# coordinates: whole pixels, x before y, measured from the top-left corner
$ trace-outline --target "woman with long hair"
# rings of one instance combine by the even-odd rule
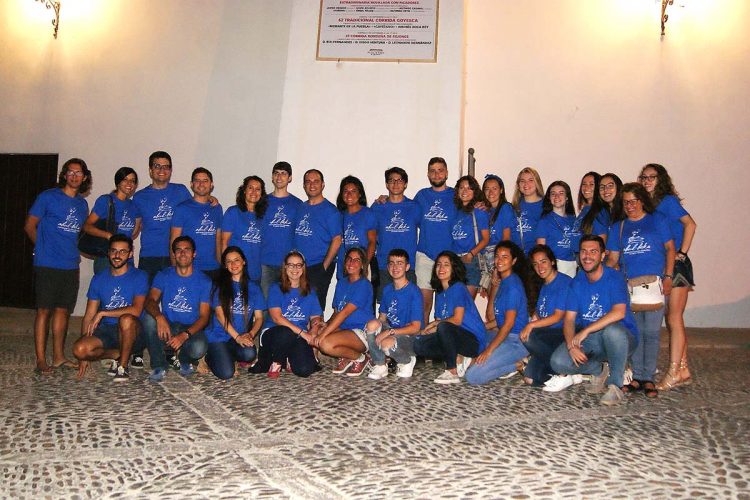
[[[694,287],[692,264],[688,256],[697,225],[688,212],[683,208],[679,196],[665,167],[658,164],[646,164],[641,171],[639,180],[649,194],[656,207],[656,211],[666,217],[676,251],[671,292],[668,297],[665,319],[670,335],[670,364],[668,372],[657,385],[658,390],[667,390],[680,385],[688,385],[692,381],[687,359],[687,341],[683,317],[689,293]]]
[[[452,245],[451,250],[460,257],[466,269],[467,286],[472,298],[476,296],[481,278],[481,272],[479,264],[479,255],[489,242],[490,235],[488,215],[486,210],[474,207],[479,203],[486,205],[484,194],[475,178],[467,175],[462,177],[457,181],[454,193],[454,204],[456,208],[456,216],[452,229]]]
[[[369,364],[366,324],[374,318],[373,305],[373,290],[371,284],[367,279],[366,254],[362,248],[354,247],[346,252],[344,261],[345,271],[344,279],[337,282],[333,300],[334,312],[327,322],[321,326],[320,332],[315,338],[313,344],[325,354],[338,358],[336,367],[332,371],[336,374],[345,374],[352,377],[361,375]]]
[[[654,214],[655,210],[652,200],[640,183],[628,183],[623,186],[622,199],[626,218],[612,225],[607,243],[608,254],[607,265],[615,268],[619,267],[628,280],[628,287],[631,294],[630,301],[640,336],[640,340],[631,357],[633,381],[623,387],[623,392],[632,392],[643,390],[647,397],[652,398],[658,395],[654,380],[659,347],[661,322],[664,316],[664,296],[669,296],[672,286],[675,252],[671,234],[665,220],[660,216]]]
[[[612,224],[624,218],[622,199],[622,190],[623,184],[620,178],[616,174],[610,173],[606,173],[601,176],[598,193],[601,202],[602,210],[606,210],[608,227],[608,231]],[[591,215],[596,207],[597,200],[595,198],[595,203],[590,212]]]
[[[318,365],[312,346],[317,330],[317,326],[323,314],[317,297],[312,291],[307,276],[307,271],[303,254],[293,249],[284,259],[280,283],[271,284],[268,297],[268,318],[259,340],[258,362],[248,370],[252,373],[266,373],[271,378],[277,378],[284,366],[297,376],[307,377],[317,370]]]
[[[580,237],[580,232],[577,231],[575,213],[569,185],[563,181],[558,180],[549,185],[544,198],[542,215],[537,228],[537,235],[536,244],[541,245],[548,245],[553,251],[557,260],[557,270],[571,277],[575,277],[577,266],[575,255]]]
[[[538,172],[533,167],[526,167],[519,172],[516,182],[516,188],[513,196],[512,205],[515,212],[516,221],[512,229],[512,241],[521,247],[524,252],[535,244],[536,236],[536,229],[542,213],[542,199],[544,195],[544,189]]]
[[[444,360],[446,367],[444,372],[434,380],[435,383],[444,384],[458,383],[464,375],[472,359],[485,349],[487,342],[485,328],[473,299],[466,286],[466,272],[464,264],[458,255],[451,251],[442,251],[437,257],[432,271],[431,284],[436,294],[435,305],[435,320],[429,323],[416,338],[413,347],[416,355]]]
[[[256,356],[254,340],[261,328],[263,321],[263,311],[266,307],[263,295],[259,287],[250,280],[247,271],[247,261],[241,248],[229,245],[222,254],[222,265],[213,286],[211,297],[214,313],[210,327],[205,331],[208,342],[208,348],[205,360],[212,373],[219,378],[225,380],[234,377],[236,362],[251,362]]]
[[[264,182],[260,177],[253,175],[245,178],[237,190],[236,197],[236,205],[229,207],[224,214],[222,225],[221,242],[223,251],[229,246],[236,246],[242,249],[247,259],[249,277],[253,282],[260,283],[261,273],[261,265],[262,221],[268,206],[268,201]]]
[[[549,364],[552,354],[565,340],[563,333],[563,319],[565,314],[568,289],[572,280],[570,277],[558,271],[556,258],[551,248],[546,245],[537,245],[529,251],[529,257],[535,276],[532,280],[533,290],[530,295],[535,297],[535,309],[530,322],[520,330],[519,338],[531,355],[524,373],[526,383],[535,386],[545,386],[545,390],[555,392],[573,384],[573,375],[556,375]]]
[[[493,306],[484,325],[487,330],[495,333],[494,337],[473,361],[466,372],[466,381],[472,385],[485,384],[499,377],[511,376],[516,373],[516,363],[528,355],[528,351],[520,341],[519,334],[529,321],[529,302],[527,297],[528,281],[528,265],[523,251],[514,242],[504,241],[497,245],[495,251],[495,270],[500,280],[499,286],[494,287],[489,299]]]
[[[579,187],[577,202],[577,209],[579,213],[583,212],[586,207],[590,207],[592,205],[595,195],[596,189],[602,176],[598,173],[593,171],[588,171],[582,178]]]
[[[140,233],[142,217],[132,198],[138,185],[138,174],[130,167],[121,167],[116,172],[114,177],[115,189],[110,193],[98,197],[90,213],[83,226],[83,231],[93,236],[108,240],[113,234],[123,234],[135,240]],[[111,202],[114,206],[114,233],[96,227],[96,222],[100,219],[107,219],[109,214],[109,206]],[[97,256],[94,260],[94,274],[98,273],[109,268],[109,261],[107,256]],[[133,265],[132,257],[129,264]]]
[[[489,210],[490,239],[488,245],[484,248],[483,253],[487,268],[482,270],[482,282],[488,281],[486,275],[491,275],[494,268],[494,250],[496,245],[501,241],[511,240],[511,236],[512,228],[516,222],[512,206],[506,199],[505,189],[503,180],[498,176],[494,174],[486,174],[482,187]],[[480,291],[484,297],[489,290],[484,288]]]
[[[602,199],[600,193],[600,188],[602,176],[594,171],[587,173],[582,179],[578,197],[578,203],[579,213],[576,219],[576,230],[582,235],[591,234],[600,235],[606,242],[609,226],[609,213],[606,208],[606,204]]]
[[[346,252],[351,248],[357,247],[366,248],[367,265],[372,262],[375,255],[377,240],[377,221],[373,213],[367,206],[367,200],[363,184],[357,177],[349,175],[341,180],[339,192],[336,202],[337,209],[343,214],[342,243],[338,250],[337,280],[344,279],[344,260]],[[378,266],[370,266],[371,271],[377,270]]]

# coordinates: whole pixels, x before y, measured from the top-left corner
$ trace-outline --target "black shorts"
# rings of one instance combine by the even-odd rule
[[[93,336],[99,339],[103,343],[103,348],[107,350],[114,349],[119,349],[119,328],[117,324],[100,324],[97,327],[93,334]]]
[[[689,257],[685,256],[684,260],[675,260],[675,263],[673,273],[673,282],[672,286],[676,288],[683,287],[689,287],[691,288],[695,286],[693,272],[692,264]]]
[[[34,272],[36,303],[37,309],[45,309],[66,308],[70,314],[74,310],[77,300],[79,285],[79,269],[68,270],[37,266],[34,266]]]

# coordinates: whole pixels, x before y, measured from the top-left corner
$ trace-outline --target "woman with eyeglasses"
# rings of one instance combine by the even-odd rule
[[[452,251],[459,255],[466,269],[467,287],[472,297],[476,297],[481,277],[481,271],[479,265],[479,255],[489,242],[490,237],[488,213],[485,209],[475,208],[478,203],[486,204],[483,192],[475,178],[467,175],[460,178],[456,184],[454,192],[454,204],[456,208],[456,216],[452,228]]]
[[[435,305],[435,320],[429,323],[416,338],[413,345],[416,356],[445,360],[445,371],[433,381],[439,384],[451,384],[460,382],[473,358],[485,349],[487,343],[485,327],[475,303],[466,286],[466,272],[464,264],[457,254],[451,251],[443,251],[437,257],[433,266],[431,284],[436,294]]]
[[[485,384],[499,377],[507,378],[517,373],[516,363],[528,355],[528,351],[520,340],[519,334],[529,321],[529,303],[527,298],[528,280],[527,272],[528,264],[523,252],[514,242],[504,241],[497,245],[495,251],[495,269],[500,281],[499,286],[494,287],[489,299],[492,307],[489,311],[484,327],[489,332],[495,332],[494,336],[486,346],[472,362],[466,373],[466,381],[472,385]]]
[[[260,334],[258,360],[249,371],[253,373],[266,373],[269,378],[278,378],[283,367],[300,377],[308,377],[319,368],[312,346],[323,313],[316,295],[312,292],[303,255],[297,251],[293,250],[284,257],[280,283],[275,283],[270,286],[267,304],[268,308],[268,318],[264,326],[266,329]]]
[[[658,164],[646,164],[641,171],[639,180],[649,194],[656,207],[656,211],[666,217],[676,250],[671,292],[668,296],[666,314],[666,324],[670,334],[670,364],[668,372],[657,385],[658,390],[668,390],[680,385],[689,385],[692,381],[687,359],[687,341],[683,317],[689,293],[694,287],[692,264],[688,255],[697,226],[694,220],[682,205],[679,196],[665,167]]]
[[[320,333],[314,338],[313,345],[329,356],[338,357],[336,367],[331,371],[335,374],[345,374],[352,377],[361,375],[369,364],[367,334],[365,328],[369,320],[374,319],[373,304],[373,290],[371,284],[367,279],[366,254],[362,248],[354,247],[346,252],[344,261],[345,277],[337,282],[333,300],[334,312],[327,322],[321,325]]]
[[[221,244],[223,250],[230,246],[236,246],[242,249],[247,259],[247,269],[250,279],[256,283],[260,283],[261,275],[261,265],[262,221],[268,206],[268,200],[264,182],[260,177],[253,175],[244,178],[243,183],[238,187],[236,195],[236,205],[229,207],[226,211],[222,220]]]
[[[544,190],[539,174],[534,168],[526,167],[519,172],[516,182],[516,187],[513,197],[512,204],[516,217],[516,221],[513,226],[511,239],[525,251],[534,246],[536,239],[536,229],[542,214]]]
[[[660,329],[664,313],[664,296],[668,296],[672,288],[675,250],[672,237],[665,219],[656,213],[651,198],[640,183],[627,183],[623,187],[621,196],[626,219],[614,223],[610,229],[607,245],[609,252],[606,263],[610,267],[619,268],[627,277],[631,305],[640,335],[640,340],[631,357],[633,380],[623,388],[623,392],[634,392],[642,390],[649,399],[659,395],[654,380],[659,349]]]
[[[266,307],[264,298],[259,286],[251,281],[247,272],[247,261],[241,248],[229,245],[222,254],[222,265],[213,286],[211,297],[214,314],[210,326],[205,332],[208,344],[205,360],[212,373],[223,381],[232,378],[235,373],[235,363],[240,362],[246,363],[254,360],[256,353],[254,340],[261,328],[263,321],[263,312]]]
[[[114,175],[115,189],[110,193],[98,197],[90,213],[83,226],[83,231],[93,236],[107,240],[114,234],[124,234],[134,240],[138,237],[141,227],[141,215],[132,198],[138,185],[138,176],[134,169],[127,167],[120,167]],[[95,227],[98,220],[108,218],[110,202],[114,207],[114,233]],[[94,274],[98,273],[109,268],[109,261],[107,256],[97,256],[94,260]],[[134,264],[131,257],[130,265]]]
[[[570,188],[567,183],[558,180],[549,185],[544,198],[542,216],[537,228],[537,237],[536,244],[541,245],[548,245],[553,251],[557,260],[557,270],[573,278],[577,271],[576,255],[580,234],[576,226],[576,218]]]

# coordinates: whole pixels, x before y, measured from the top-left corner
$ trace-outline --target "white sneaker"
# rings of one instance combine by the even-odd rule
[[[553,375],[550,379],[546,381],[542,390],[546,392],[558,392],[563,390],[577,383],[581,383],[583,380],[581,375]],[[574,380],[575,377],[579,377],[579,381]]]
[[[512,371],[499,377],[499,379],[509,379],[519,374],[520,373],[516,370]]]
[[[381,365],[374,365],[368,375],[368,378],[374,380],[379,380],[385,378],[388,374],[388,368],[386,364]]]
[[[457,374],[459,378],[463,378],[470,365],[472,361],[472,359],[473,358],[464,356],[461,362],[457,364]]]
[[[460,382],[460,378],[455,374],[451,373],[449,370],[445,370],[441,375],[434,380],[435,383],[442,384],[455,384]]]
[[[631,383],[633,379],[633,373],[632,369],[628,367],[628,368],[625,369],[623,377],[623,386]]]
[[[401,364],[397,364],[397,369],[396,376],[403,378],[409,378],[412,376],[414,367],[416,363],[416,356],[411,356],[409,363]]]

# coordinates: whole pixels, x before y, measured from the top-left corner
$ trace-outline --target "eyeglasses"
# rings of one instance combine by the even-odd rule
[[[69,170],[66,174],[67,176],[72,177],[83,177],[84,175],[83,171],[81,171]]]
[[[616,184],[614,183],[609,183],[607,184],[601,184],[600,187],[600,191],[607,190],[615,189],[616,188]]]
[[[129,249],[119,249],[110,248],[109,251],[109,255],[115,256],[118,255],[126,256],[130,253]]]
[[[349,256],[350,257],[346,257],[345,261],[347,262],[360,263],[363,261],[361,259],[357,257],[353,257]]]
[[[401,184],[405,183],[404,179],[400,178],[392,178],[387,180],[387,184]]]
[[[161,171],[167,171],[172,169],[172,166],[170,165],[163,165],[155,164],[150,167],[154,170]]]
[[[656,180],[658,176],[656,175],[640,175],[638,178],[641,182],[646,181],[652,181]]]
[[[284,266],[288,269],[303,269],[304,265],[304,263],[288,263]]]
[[[638,199],[623,199],[623,204],[626,205],[635,205],[635,204],[640,202],[640,200]]]

